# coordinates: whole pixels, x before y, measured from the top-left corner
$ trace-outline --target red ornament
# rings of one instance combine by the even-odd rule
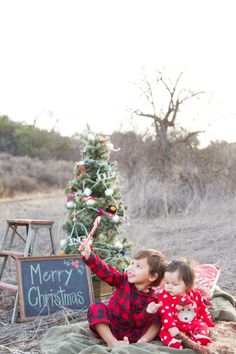
[[[104,213],[103,209],[99,208],[101,209],[98,209],[98,215],[102,215]]]

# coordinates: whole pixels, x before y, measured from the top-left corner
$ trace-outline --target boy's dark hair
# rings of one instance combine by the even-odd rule
[[[151,286],[156,286],[160,285],[165,273],[167,264],[166,257],[159,251],[152,249],[146,249],[138,251],[134,256],[134,259],[141,259],[146,258],[149,266],[151,276],[152,275],[158,274],[158,278],[154,281],[152,282]]]
[[[183,280],[187,288],[190,290],[194,287],[195,275],[192,261],[188,260],[184,258],[179,258],[181,259],[176,259],[167,264],[166,272],[174,273],[172,272],[178,271],[179,275],[179,278]]]

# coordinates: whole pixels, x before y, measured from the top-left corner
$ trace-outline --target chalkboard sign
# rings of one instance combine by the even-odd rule
[[[65,256],[27,257],[19,257],[17,261],[18,287],[19,291],[20,315],[21,320],[30,320],[37,316],[43,316],[51,314],[59,310],[63,307],[74,309],[86,309],[94,301],[94,297],[90,272],[89,268],[85,265],[80,256],[74,255],[67,255]]]

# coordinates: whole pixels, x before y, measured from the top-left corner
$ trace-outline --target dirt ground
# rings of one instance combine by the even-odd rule
[[[146,247],[156,248],[164,252],[169,260],[177,256],[184,256],[195,260],[199,263],[211,263],[220,265],[221,271],[218,285],[223,289],[236,297],[236,279],[235,275],[236,265],[236,199],[221,201],[217,203],[204,205],[197,214],[190,216],[179,215],[174,217],[151,219],[131,219],[121,227],[121,234],[128,237],[133,243],[133,251]],[[86,314],[79,314],[76,318],[64,313],[51,315],[49,319],[38,318],[27,323],[19,323],[11,324],[11,319],[14,302],[14,297],[7,292],[0,290],[0,353],[40,353],[40,344],[42,337],[50,326],[69,323],[85,319]],[[0,242],[3,238],[6,228],[6,220],[10,218],[27,218],[50,219],[55,221],[53,232],[57,247],[59,250],[59,240],[65,236],[62,229],[65,213],[65,197],[63,191],[60,191],[45,195],[30,195],[10,200],[0,200]],[[49,239],[46,233],[42,232],[38,246],[38,255],[45,255],[50,254]],[[17,283],[14,260],[7,265],[2,280]],[[24,243],[19,239],[14,245],[15,250],[21,251]]]

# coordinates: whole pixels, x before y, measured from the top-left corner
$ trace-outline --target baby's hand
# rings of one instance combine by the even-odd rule
[[[173,328],[169,328],[168,330],[171,336],[174,337],[178,335],[179,333],[179,329],[176,327],[171,327]]]
[[[150,314],[155,314],[162,305],[162,302],[158,303],[152,302],[150,303],[149,303],[146,309],[146,311]]]
[[[91,248],[89,242],[87,242],[86,240],[82,242],[79,247],[79,251],[81,252],[82,256],[84,256],[87,260],[89,257],[91,252]]]

